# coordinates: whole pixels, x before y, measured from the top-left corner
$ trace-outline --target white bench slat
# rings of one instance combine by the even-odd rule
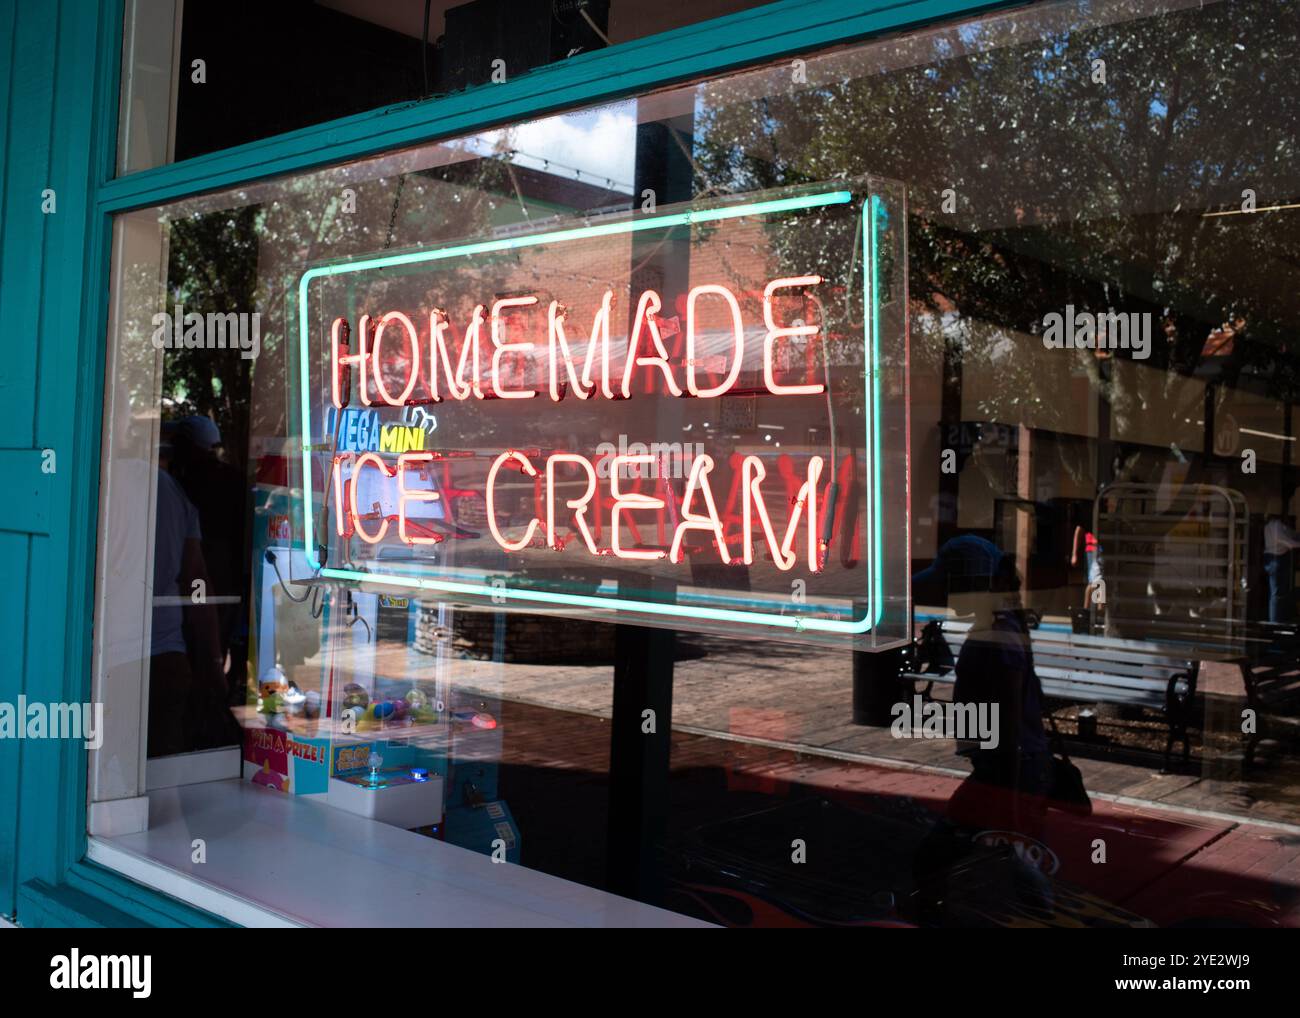
[[[1195,689],[1198,666],[1192,659],[1166,653],[1153,655],[1141,641],[1071,635],[1067,638],[1056,638],[1056,634],[1029,630],[1035,669],[1044,697],[1078,703],[1109,703],[1155,709],[1164,713],[1169,732],[1165,752],[1166,767],[1176,739],[1182,741],[1184,765],[1189,760],[1190,744],[1187,732],[1188,692]],[[943,622],[937,627],[953,663],[943,671],[930,673],[903,672],[904,678],[916,682],[956,684],[955,667],[971,629],[971,623]],[[1170,699],[1170,683],[1178,676],[1185,676],[1186,688]]]
[[[1049,685],[1060,688],[1125,691],[1139,693],[1150,690],[1154,697],[1163,703],[1167,682],[1145,682],[1132,680],[1124,677],[1114,677],[1091,673],[1072,672],[1064,669],[1043,669],[1035,667],[1045,691]],[[956,677],[953,669],[942,672],[904,672],[905,677],[914,681],[930,681],[948,684],[954,684]]]
[[[1188,670],[1192,663],[1191,659],[1169,654],[1107,646],[1097,646],[1093,641],[1106,638],[1088,637],[1077,637],[1073,640],[1057,638],[1055,634],[1039,635],[1040,631],[1030,630],[1030,637],[1035,659],[1042,657],[1065,657],[1073,661],[1092,661],[1133,665],[1176,673]],[[959,629],[950,630],[948,624],[943,625],[942,636],[956,655],[968,635],[970,623],[961,623]],[[1135,641],[1115,641],[1119,643],[1142,646]]]
[[[1061,699],[1079,699],[1094,698],[1098,701],[1134,704],[1164,708],[1170,679],[1188,673],[1193,667],[1192,661],[1170,655],[1143,652],[1135,641],[1112,641],[1100,646],[1096,641],[1108,638],[1086,637],[1060,639],[1031,629],[1030,640],[1036,671],[1046,695]],[[969,635],[971,624],[967,622],[943,622],[940,631],[955,664]],[[910,681],[955,683],[955,672],[950,667],[946,672],[904,673]]]
[[[1079,671],[1124,676],[1135,678],[1167,679],[1171,676],[1188,670],[1186,665],[1143,665],[1082,660],[1073,656],[1055,653],[1049,654],[1041,654],[1035,649],[1034,656],[1035,663],[1048,667],[1062,668]]]
[[[1100,673],[1126,675],[1134,677],[1149,676],[1154,680],[1168,677],[1188,671],[1191,663],[1187,661],[1162,659],[1145,662],[1110,661],[1101,658],[1064,652],[1053,647],[1050,651],[1031,642],[1036,665],[1040,663],[1050,667],[1066,667],[1081,671],[1095,671]],[[945,641],[954,660],[959,656],[965,639]]]
[[[1141,705],[1162,709],[1165,705],[1165,697],[1163,693],[1157,695],[1154,690],[1130,690],[1114,688],[1109,690],[1104,698],[1099,698],[1097,702],[1104,702]],[[1074,700],[1085,699],[1079,695],[1087,691],[1076,684],[1062,684],[1057,682],[1043,681],[1043,694],[1057,699]]]

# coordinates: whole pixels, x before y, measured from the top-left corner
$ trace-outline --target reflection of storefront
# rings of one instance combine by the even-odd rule
[[[372,92],[351,73],[273,114],[229,78],[223,30],[195,8],[156,22],[141,10],[15,15],[14,47],[47,51],[49,97],[22,92],[4,136],[52,137],[48,151],[6,152],[3,322],[36,338],[33,358],[15,363],[6,575],[13,577],[9,643],[23,654],[0,699],[105,704],[103,741],[0,741],[14,795],[0,818],[1,915],[68,921],[108,907],[152,923],[364,923],[378,901],[392,923],[979,925],[1230,921],[1291,926],[1298,854],[1264,831],[1300,831],[1300,815],[1283,791],[1300,769],[1295,663],[1294,296],[1277,266],[1293,262],[1295,179],[1285,144],[1240,125],[1295,122],[1294,42],[1259,3],[1039,5],[947,23],[917,23],[907,7],[843,14],[835,3],[725,4],[714,21],[598,3],[537,23],[532,49],[501,36],[502,74],[485,39],[493,2],[435,6],[443,28],[422,45],[419,3],[380,24],[354,4],[310,5],[305,38],[413,57]],[[334,843],[371,851],[343,902],[306,901],[296,881],[330,881]],[[1147,91],[1094,100],[1122,70],[1067,56],[1142,51]],[[251,828],[274,829],[291,875],[232,867]],[[1279,38],[1245,68],[1215,40],[1258,20]],[[957,730],[962,700],[1002,709],[1000,732]],[[1063,747],[1078,766],[1092,813],[1053,784]],[[200,130],[216,96],[248,121]],[[1099,870],[1082,847],[1099,837],[1123,860]],[[1232,852],[1268,860],[1269,877],[1233,871]],[[1254,205],[1241,203],[1236,163],[1248,166]],[[206,841],[202,886],[194,879],[193,838]],[[59,73],[79,53],[94,78]],[[141,67],[173,67],[165,89]],[[1191,52],[1206,80],[1180,77]],[[1247,789],[1250,817],[1225,788]]]

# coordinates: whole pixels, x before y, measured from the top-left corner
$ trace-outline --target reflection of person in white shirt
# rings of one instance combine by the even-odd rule
[[[1291,552],[1300,546],[1300,536],[1285,523],[1280,516],[1274,514],[1269,516],[1264,532],[1264,569],[1268,579],[1269,595],[1269,622],[1290,622],[1294,613],[1293,584],[1294,568],[1291,558]]]

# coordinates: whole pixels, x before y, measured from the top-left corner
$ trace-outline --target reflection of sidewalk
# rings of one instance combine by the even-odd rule
[[[1300,925],[1300,838],[1260,828],[1098,800],[1091,817],[1080,818],[1055,810],[1047,812],[1042,868],[1161,925],[1205,919],[1227,920],[1255,925]],[[910,798],[940,815],[960,782],[955,777],[778,753],[765,760],[746,760],[744,773],[788,791],[797,785],[852,804],[855,796],[882,795]],[[1094,861],[1099,840],[1105,847],[1105,863]],[[697,748],[693,762],[697,767],[705,754]],[[1031,840],[1021,842],[1037,854],[1039,847]]]
[[[1081,818],[1050,810],[1041,841],[997,835],[1033,854],[1043,870],[1161,925],[1209,921],[1257,926],[1300,925],[1300,839],[1272,830],[1099,800],[1091,817]],[[923,769],[858,762],[675,730],[672,753],[670,836],[679,836],[699,825],[763,808],[763,804],[819,796],[870,812],[881,797],[915,803],[927,814],[943,814],[960,778]],[[603,842],[604,775],[608,772],[609,726],[603,717],[509,700],[503,706],[502,796],[509,798],[530,847],[526,863],[583,882],[599,881],[604,870],[598,846]],[[1105,863],[1094,861],[1098,840],[1105,843]]]
[[[1082,818],[1050,809],[1041,841],[1043,868],[1112,902],[1164,925],[1204,919],[1226,920],[1254,925],[1300,925],[1300,838],[1264,828],[1105,801],[1095,801],[1093,816]],[[815,788],[828,796],[881,795],[907,797],[942,815],[960,780],[923,771],[898,772],[888,768],[803,757],[756,766],[757,760],[746,766],[772,780]],[[1041,847],[1029,838],[1021,842],[1037,854]],[[1104,844],[1105,862],[1097,861],[1099,843]]]
[[[942,774],[963,776],[967,765],[955,756],[950,741],[893,738],[887,728],[864,727],[850,723],[852,658],[844,651],[688,637],[690,644],[707,652],[676,663],[673,699],[673,724],[678,729],[845,759],[924,768]],[[1166,806],[1212,819],[1285,825],[1300,836],[1300,774],[1289,780],[1277,767],[1255,769],[1256,782],[1221,777],[1212,760],[1197,773],[1160,775],[1158,755],[1145,764],[1080,756],[1075,757],[1091,793],[1149,807]],[[518,701],[609,717],[612,697],[612,669],[607,665],[592,666],[507,664],[460,659],[451,662],[452,682]],[[395,676],[432,669],[431,659],[397,648],[381,652],[380,672]],[[1208,681],[1223,698],[1232,694],[1232,677],[1225,671],[1222,682]]]
[[[905,796],[940,814],[966,772],[948,741],[892,739],[888,730],[849,724],[851,662],[847,654],[776,645],[725,643],[725,648],[691,637],[710,654],[676,663],[674,691],[674,799],[688,774],[723,773],[730,791],[780,796],[812,792],[849,801],[868,795]],[[1050,810],[1044,838],[1063,878],[1162,924],[1205,917],[1300,926],[1300,827],[1288,804],[1254,803],[1241,798],[1244,784],[1186,775],[1160,775],[1151,767],[1075,758],[1094,797],[1094,815],[1085,819]],[[613,675],[610,666],[541,666],[452,659],[449,679],[460,691],[487,690],[503,698],[503,766],[602,775],[607,769]],[[375,665],[380,676],[432,677],[433,659],[396,646],[380,650]],[[675,823],[704,823],[729,805],[710,797],[708,808],[692,817],[675,816]],[[1106,862],[1094,862],[1096,840],[1105,842]],[[533,784],[534,795],[546,797],[545,784]]]

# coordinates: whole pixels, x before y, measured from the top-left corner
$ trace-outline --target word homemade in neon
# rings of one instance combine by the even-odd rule
[[[301,525],[306,563],[323,578],[386,585],[517,608],[535,607],[706,630],[880,640],[888,603],[907,598],[891,573],[884,530],[906,528],[906,449],[884,449],[885,430],[905,432],[905,340],[883,339],[889,309],[905,309],[897,247],[902,202],[866,187],[836,186],[590,222],[320,266],[305,271],[299,285],[299,376],[304,476],[314,493]],[[400,426],[414,409],[437,407],[438,428],[414,442]],[[360,412],[380,441],[361,443],[340,425]],[[695,450],[685,470],[672,470],[668,459],[686,444]],[[886,478],[902,513],[882,507]]]

